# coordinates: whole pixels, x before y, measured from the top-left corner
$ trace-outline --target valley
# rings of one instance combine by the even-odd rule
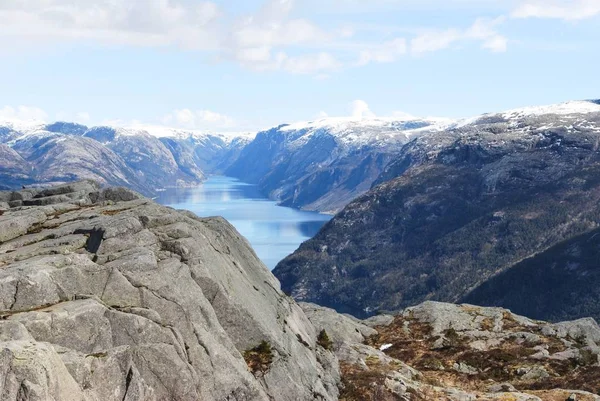
[[[600,401],[600,51],[600,0],[129,0],[0,0],[0,320],[0,401]]]
[[[332,216],[281,206],[265,197],[256,185],[244,183],[234,178],[221,176],[211,176],[198,187],[190,188],[169,188],[159,193],[155,200],[159,203],[178,209],[188,210],[202,217],[219,216],[224,217],[247,239],[259,258],[268,268],[273,269],[278,262],[297,249],[301,243],[313,237],[319,230]]]
[[[549,274],[546,252],[566,254],[564,249],[583,249],[593,256],[598,243],[593,233],[600,221],[599,192],[600,105],[598,101],[574,101],[555,105],[517,109],[454,121],[441,119],[326,118],[304,123],[285,124],[254,134],[214,134],[154,127],[139,128],[89,127],[71,123],[38,124],[3,123],[1,131],[0,185],[5,188],[91,178],[105,185],[122,185],[157,199],[160,203],[193,211],[202,216],[219,215],[229,218],[280,280],[285,291],[299,300],[314,302],[364,318],[382,311],[393,311],[428,300],[451,302],[471,301],[487,305],[501,306],[546,320],[591,316],[600,317],[600,309],[583,285],[574,284],[596,277],[594,257],[562,257]],[[564,302],[538,301],[547,306],[530,311],[522,301],[538,288],[547,288],[561,277],[559,286]],[[505,284],[526,271],[532,282],[522,281],[519,288]],[[327,225],[328,217],[314,212],[335,215]],[[241,183],[216,177],[227,176]]]

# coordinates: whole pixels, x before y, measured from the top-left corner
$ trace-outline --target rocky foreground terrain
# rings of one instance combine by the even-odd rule
[[[0,193],[0,400],[25,400],[295,400],[516,400],[531,401],[600,400],[600,368],[598,364],[600,329],[593,319],[554,324],[530,320],[500,309],[427,302],[394,316],[380,315],[363,322],[313,304],[298,304],[279,290],[279,283],[258,259],[245,240],[223,218],[199,218],[188,212],[162,207],[130,190],[115,188],[100,189],[94,182],[85,181],[62,186]]]
[[[337,360],[332,353],[316,345],[318,332],[295,302],[280,291],[278,282],[256,256],[246,241],[223,218],[201,219],[190,213],[165,208],[126,189],[100,189],[95,183],[88,181],[46,189],[0,192],[0,335],[0,399],[6,400],[337,400],[339,375]]]
[[[523,401],[599,401],[600,375],[599,356],[600,328],[592,318],[553,324],[533,320],[516,315],[505,309],[428,302],[407,309],[395,316],[381,315],[362,322],[346,315],[337,314],[334,310],[311,304],[300,304],[309,318],[317,327],[324,327],[329,334],[330,346],[340,360],[342,383],[340,400],[351,401],[437,400],[468,401],[482,400]]]
[[[274,272],[282,283],[282,288],[298,300],[319,303],[362,318],[386,310],[394,311],[429,300],[457,303],[464,302],[506,307],[518,313],[540,319],[555,321],[590,316],[600,318],[599,286],[600,223],[600,102],[574,102],[549,107],[518,110],[482,116],[438,133],[417,137],[402,148],[399,157],[386,168],[371,191],[351,203],[339,213],[315,236],[277,266]]]

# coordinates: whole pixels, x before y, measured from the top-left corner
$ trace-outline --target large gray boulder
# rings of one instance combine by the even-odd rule
[[[0,220],[0,400],[290,400],[336,400],[338,395],[339,369],[335,355],[317,344],[318,331],[295,302],[280,291],[278,281],[259,260],[246,241],[230,224],[221,218],[206,219],[159,205],[125,189],[100,190],[93,183],[85,182],[62,187],[0,194],[0,199],[39,200],[37,206],[20,205],[6,210]],[[268,362],[257,368],[245,360],[262,341],[271,347]]]

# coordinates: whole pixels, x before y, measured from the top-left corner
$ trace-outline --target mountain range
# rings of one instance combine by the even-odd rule
[[[211,134],[158,127],[127,128],[103,126],[91,127],[65,122],[49,124],[33,123],[0,123],[0,149],[7,157],[0,159],[0,183],[6,188],[14,188],[35,183],[65,182],[80,179],[93,179],[105,185],[123,185],[149,196],[168,186],[194,186],[203,181],[208,174],[225,174],[258,185],[263,192],[283,205],[333,214],[356,197],[368,191],[383,170],[412,138],[442,130],[450,121],[442,119],[378,119],[328,118],[309,123],[286,124],[257,134]]]
[[[123,185],[151,196],[164,187],[198,185],[208,174],[224,174],[257,184],[265,194],[287,206],[337,214],[322,230],[274,269],[283,289],[298,300],[314,302],[365,318],[381,311],[394,311],[429,300],[501,306],[535,318],[553,320],[587,316],[600,317],[596,293],[600,210],[600,101],[574,101],[556,105],[524,108],[455,121],[431,118],[383,119],[328,118],[307,123],[284,124],[253,136],[210,134],[154,127],[135,128],[89,127],[72,123],[36,124],[0,123],[0,186],[7,188],[90,177],[106,185]]]
[[[123,185],[147,195],[154,195],[157,191],[169,186],[197,186],[210,174],[218,173],[228,165],[228,160],[235,159],[239,152],[252,138],[246,134],[234,136],[218,134],[207,134],[184,130],[166,129],[161,127],[125,128],[104,126],[90,127],[74,123],[60,122],[51,124],[6,122],[0,124],[0,152],[7,156],[0,159],[1,184],[8,189],[33,183],[67,182],[82,179],[93,179],[105,185]]]
[[[277,266],[274,271],[284,290],[299,300],[314,302],[359,316],[369,316],[381,311],[396,310],[428,300],[455,302],[467,301],[479,304],[509,307],[516,312],[542,319],[588,316],[600,317],[600,304],[597,300],[598,270],[600,207],[600,101],[587,101],[489,114],[456,123],[438,133],[420,136],[407,143],[379,177],[370,191],[354,200],[339,213],[315,236]]]

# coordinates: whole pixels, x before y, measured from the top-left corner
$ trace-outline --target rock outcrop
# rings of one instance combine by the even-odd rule
[[[349,316],[337,314],[334,310],[310,304],[300,304],[317,329],[325,329],[333,343],[333,348],[340,361],[343,385],[339,399],[346,401],[437,400],[463,401],[482,400],[564,401],[569,399],[599,401],[600,369],[599,360],[600,328],[592,318],[555,324],[536,321],[516,315],[505,309],[428,302],[407,309],[395,316],[381,316],[362,322]]]
[[[257,258],[246,241],[223,218],[201,219],[190,213],[160,206],[130,190],[115,188],[101,189],[94,181],[85,181],[56,187],[0,193],[0,399],[5,400],[275,400],[336,400],[338,395],[339,370],[336,357],[317,343],[318,332],[295,302],[280,291],[278,281]],[[252,364],[256,356],[265,363]]]

